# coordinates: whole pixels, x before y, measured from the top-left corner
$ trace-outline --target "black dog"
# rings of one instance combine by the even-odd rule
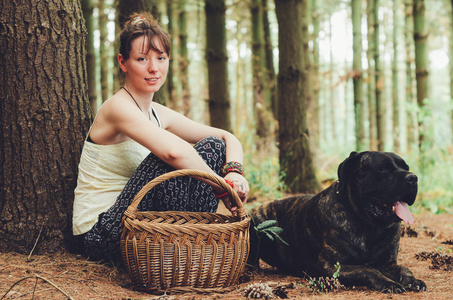
[[[348,158],[341,163],[338,169],[339,180],[317,195],[302,195],[266,203],[251,212],[255,226],[266,220],[277,220],[277,226],[282,228],[281,238],[290,245],[285,245],[277,239],[273,241],[251,229],[251,249],[248,262],[253,264],[260,258],[281,271],[301,276],[307,274],[312,277],[318,276],[331,277],[336,271],[335,265],[338,261],[340,265],[339,279],[342,284],[349,286],[366,286],[378,291],[400,293],[407,290],[416,291],[427,290],[424,282],[415,278],[408,268],[397,265],[397,257],[401,232],[401,219],[410,225],[414,221],[408,207],[414,203],[417,192],[417,176],[409,171],[409,167],[402,158],[395,154],[384,152],[352,152]]]

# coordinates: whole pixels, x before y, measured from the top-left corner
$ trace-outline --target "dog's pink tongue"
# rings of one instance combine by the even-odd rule
[[[395,212],[398,217],[403,220],[406,224],[411,225],[413,222],[414,224],[414,219],[411,213],[407,204],[407,203],[399,201],[395,203],[394,204]]]

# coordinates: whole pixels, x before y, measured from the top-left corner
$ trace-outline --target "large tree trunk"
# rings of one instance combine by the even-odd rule
[[[424,101],[428,96],[428,77],[429,73],[428,64],[427,37],[428,35],[425,24],[425,7],[424,0],[414,0],[414,31],[415,53],[416,78],[417,86],[417,100],[418,106],[422,109],[425,105]],[[423,121],[419,117],[419,147],[421,147],[424,138]]]
[[[224,0],[205,0],[206,26],[206,53],[208,68],[210,124],[214,127],[220,128],[230,131],[232,130],[230,114],[231,110],[228,83],[228,68],[227,70],[228,56],[226,50],[226,39],[225,16],[226,8]]]
[[[83,142],[91,120],[91,110],[87,93],[85,38],[86,33],[80,1],[70,0],[53,1],[47,0],[33,0],[25,1],[14,0],[0,2],[0,47],[2,54],[0,58],[0,238],[0,251],[16,251],[28,254],[38,240],[35,252],[63,250],[63,240],[70,237],[72,233],[72,217],[73,191],[76,185],[78,164]]]
[[[297,193],[308,193],[318,191],[320,187],[315,175],[309,143],[309,135],[307,123],[307,113],[306,109],[304,84],[306,68],[305,64],[303,38],[303,24],[305,0],[275,0],[276,11],[279,28],[279,67],[278,84],[279,106],[279,155],[281,170],[285,175],[285,182],[291,191]]]
[[[362,31],[361,33],[362,4],[362,0],[352,0],[351,4],[352,8],[353,39],[353,77],[354,99],[355,123],[355,128],[356,148],[359,152],[365,150],[365,135],[364,126],[365,124],[364,119],[365,115],[364,110],[363,87],[362,55]]]

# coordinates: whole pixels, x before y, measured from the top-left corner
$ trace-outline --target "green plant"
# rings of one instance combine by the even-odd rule
[[[336,270],[332,276],[333,277],[320,277],[316,278],[310,277],[309,280],[307,287],[310,290],[317,293],[322,294],[325,292],[329,292],[333,291],[337,289],[344,289],[345,287],[340,283],[339,279],[340,269],[341,267],[338,261],[334,266]]]
[[[254,226],[254,228],[258,235],[259,239],[263,233],[271,240],[274,241],[274,237],[278,238],[281,242],[288,246],[289,246],[289,244],[281,238],[279,234],[283,232],[283,230],[281,227],[275,226],[277,222],[276,220],[266,220],[256,226]]]
[[[281,227],[275,226],[277,222],[276,220],[266,220],[259,224],[257,226],[253,217],[253,216],[249,213],[257,237],[259,241],[263,235],[266,235],[270,240],[274,241],[276,236],[282,243],[283,243],[288,246],[289,244],[281,238],[279,234],[283,232],[283,230]],[[257,266],[259,256],[258,254],[253,264],[253,266]],[[257,253],[259,253],[260,243],[261,242],[258,242],[257,249]]]

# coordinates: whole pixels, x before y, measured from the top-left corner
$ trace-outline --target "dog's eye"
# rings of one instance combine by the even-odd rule
[[[382,173],[389,173],[389,169],[383,168],[379,168],[378,171]]]

